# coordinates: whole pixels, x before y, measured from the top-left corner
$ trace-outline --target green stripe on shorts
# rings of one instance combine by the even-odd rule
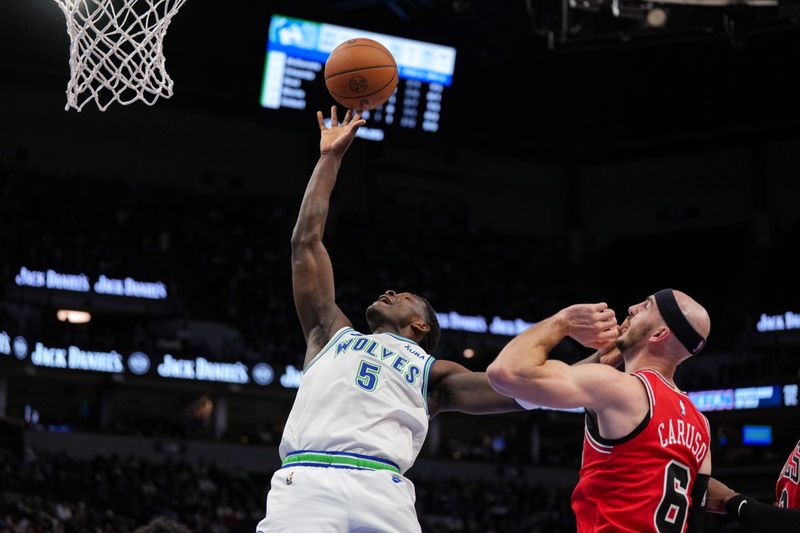
[[[396,473],[400,473],[399,469],[391,465],[384,463],[367,459],[353,457],[340,455],[332,455],[313,453],[303,453],[289,456],[283,461],[282,466],[288,466],[294,463],[316,463],[322,465],[345,466],[376,470],[387,470]]]

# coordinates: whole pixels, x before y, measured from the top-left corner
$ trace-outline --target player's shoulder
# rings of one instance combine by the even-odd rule
[[[688,396],[684,393],[657,371],[649,369],[640,369],[630,373],[630,374],[642,382],[649,395],[653,397],[664,395],[670,395],[679,398],[686,398],[688,401]]]
[[[306,352],[306,365],[310,358],[314,357],[325,349],[334,338],[338,337],[343,333],[353,330],[351,322],[344,315],[329,323],[319,324],[314,327],[307,333],[306,338],[307,349]]]
[[[631,373],[618,370],[612,366],[596,363],[576,365],[568,367],[570,371],[575,372],[575,381],[584,393],[585,397],[583,406],[588,409],[604,416],[611,414],[627,416],[639,416],[641,409],[648,405],[648,395],[641,379]]]
[[[620,370],[610,365],[599,363],[586,363],[567,367],[569,371],[573,373],[587,386],[598,386],[602,387],[609,386],[619,386],[631,388],[639,388],[637,384],[639,380],[631,373]]]
[[[444,377],[448,375],[470,372],[467,368],[460,364],[453,361],[432,358],[431,367],[431,379]]]
[[[327,342],[331,342],[346,336],[364,336],[364,334],[359,332],[350,325],[343,325],[328,335]]]

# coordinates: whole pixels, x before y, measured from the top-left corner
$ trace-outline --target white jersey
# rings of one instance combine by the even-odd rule
[[[429,370],[435,360],[413,341],[391,333],[365,335],[348,327],[339,330],[317,356],[306,366],[298,393],[285,427],[279,450],[283,461],[291,454],[303,451],[345,452],[381,458],[396,463],[402,473],[412,466],[425,440],[428,428],[427,394]]]

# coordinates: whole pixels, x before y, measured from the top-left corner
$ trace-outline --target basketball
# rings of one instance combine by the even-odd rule
[[[388,49],[376,41],[365,38],[358,38],[343,42],[332,51],[325,65],[324,72],[326,86],[332,97],[340,104],[349,109],[368,110],[373,109],[385,103],[395,90],[398,82],[398,70],[396,61]]]

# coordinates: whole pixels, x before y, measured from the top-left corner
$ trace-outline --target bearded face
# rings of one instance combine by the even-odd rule
[[[619,336],[616,340],[616,344],[618,348],[623,354],[635,352],[639,349],[645,346],[648,340],[658,326],[663,322],[653,297],[649,296],[645,301],[629,307],[629,315],[619,327]]]
[[[383,294],[371,305],[366,309],[366,316],[367,322],[371,330],[374,331],[378,328],[387,326],[397,328],[401,327],[411,322],[421,316],[422,311],[420,308],[421,304],[413,294],[407,292],[399,293],[389,290]]]

